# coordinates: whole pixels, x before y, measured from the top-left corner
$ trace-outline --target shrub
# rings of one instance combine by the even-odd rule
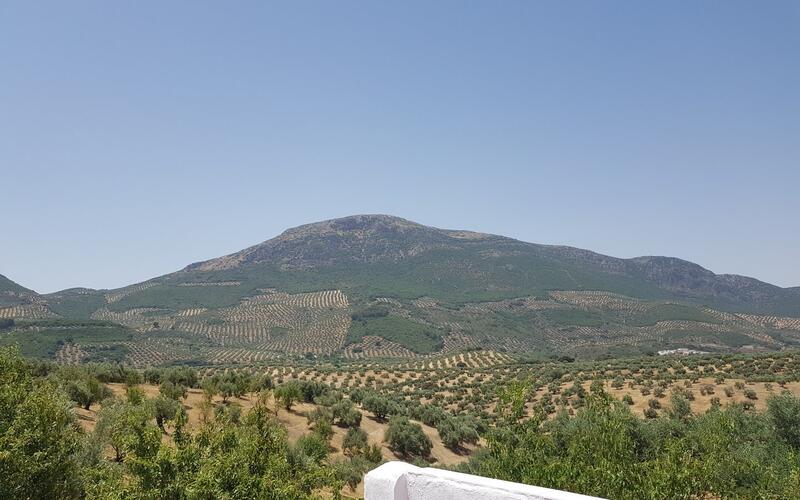
[[[284,407],[288,412],[294,404],[296,402],[303,396],[298,383],[290,381],[280,386],[275,389],[275,397]]]
[[[176,384],[168,380],[161,383],[159,390],[160,394],[168,398],[178,401],[186,397],[187,389],[185,386]]]
[[[451,417],[441,420],[437,426],[437,430],[444,445],[451,449],[457,450],[465,443],[474,444],[478,442],[479,436],[476,422],[472,419],[466,416],[459,416],[457,417]]]
[[[333,418],[338,425],[345,427],[357,427],[360,425],[362,418],[362,414],[354,406],[353,402],[347,399],[342,399],[331,407]]]
[[[362,403],[363,408],[372,413],[379,420],[385,420],[388,415],[396,413],[398,409],[394,403],[386,397],[376,394],[372,394],[364,399]]]
[[[327,457],[329,450],[329,446],[327,441],[324,437],[317,433],[312,432],[312,433],[301,436],[298,440],[295,446],[295,453],[307,458],[319,465]]]
[[[351,456],[360,454],[368,447],[368,441],[366,432],[359,428],[351,427],[346,434],[344,438],[342,448],[345,455]]]
[[[778,435],[787,443],[796,449],[800,449],[800,398],[787,394],[774,395],[767,399],[767,413]]]
[[[153,400],[153,410],[157,425],[162,431],[165,431],[164,424],[165,420],[170,420],[174,418],[180,409],[180,404],[174,399],[163,394],[161,394]]]
[[[389,443],[389,447],[395,452],[400,454],[405,457],[427,457],[430,453],[432,446],[430,439],[424,433],[420,425],[410,422],[406,417],[396,416],[389,420],[389,426],[385,433],[384,440]]]
[[[99,402],[112,395],[110,389],[93,377],[88,376],[80,379],[69,382],[66,388],[68,396],[79,405],[88,410],[93,403]]]

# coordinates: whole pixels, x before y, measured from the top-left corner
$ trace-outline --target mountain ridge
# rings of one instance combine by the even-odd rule
[[[191,264],[175,272],[113,290],[75,288],[44,295],[26,295],[27,302],[0,309],[0,317],[21,318],[15,339],[34,339],[26,329],[46,331],[51,343],[37,345],[35,352],[63,358],[85,352],[88,360],[111,359],[145,366],[157,359],[166,362],[220,363],[230,359],[261,360],[278,355],[335,356],[347,358],[429,356],[473,348],[577,356],[619,355],[683,348],[706,351],[774,350],[800,345],[800,287],[783,288],[748,277],[713,272],[697,264],[676,257],[646,256],[622,259],[574,247],[530,243],[498,235],[430,227],[397,217],[377,214],[351,216],[292,227],[277,236],[228,255]],[[70,344],[74,331],[87,326],[94,328],[76,347]],[[116,343],[103,338],[109,331]]]

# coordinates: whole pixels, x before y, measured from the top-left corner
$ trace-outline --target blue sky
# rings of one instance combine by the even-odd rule
[[[746,274],[784,286],[800,286],[800,3],[795,1],[593,2],[268,2],[5,2],[0,3],[0,188],[3,194],[0,273],[44,293],[72,286],[117,287],[176,270],[188,263],[225,254],[266,239],[293,225],[358,213],[389,213],[434,226],[492,232],[535,242],[572,245],[622,257],[655,254],[686,258],[718,272]]]

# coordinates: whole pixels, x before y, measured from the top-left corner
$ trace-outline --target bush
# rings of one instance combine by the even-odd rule
[[[289,411],[296,401],[297,402],[302,397],[302,393],[299,384],[293,381],[291,381],[277,387],[274,392],[276,400],[280,401],[286,410]]]
[[[330,386],[320,382],[314,381],[306,381],[298,383],[301,392],[303,401],[309,403],[313,403],[317,398],[328,394],[331,390]]]
[[[329,446],[327,440],[321,435],[312,432],[312,433],[301,436],[298,440],[295,446],[295,452],[302,456],[307,458],[317,464],[321,464],[323,460],[325,460],[329,451]]]
[[[691,413],[691,408],[689,400],[684,396],[680,394],[674,393],[671,398],[670,416],[675,419],[683,420],[689,417]]]
[[[385,420],[388,415],[395,413],[399,410],[394,403],[386,397],[375,394],[366,397],[362,402],[362,407],[374,415],[379,420]]]
[[[366,432],[359,428],[351,427],[346,434],[343,441],[342,449],[345,455],[352,456],[360,454],[368,447],[368,438]]]
[[[163,394],[161,394],[153,400],[154,415],[158,426],[163,432],[165,430],[164,423],[167,420],[173,420],[180,409],[180,404],[174,399]]]
[[[440,438],[445,446],[451,449],[456,450],[460,449],[464,443],[474,444],[478,442],[479,436],[476,422],[471,418],[464,416],[450,417],[442,420],[438,423],[437,428]]]
[[[410,422],[406,417],[396,416],[389,421],[389,426],[385,433],[384,440],[389,443],[389,447],[395,452],[405,457],[425,457],[429,456],[432,446],[430,439],[424,433],[420,425]]]
[[[787,443],[796,449],[800,449],[800,398],[787,394],[770,396],[767,401],[767,413],[773,424],[777,434]]]
[[[71,399],[86,410],[90,408],[91,404],[99,402],[106,398],[112,396],[110,389],[93,377],[88,376],[68,383],[66,389],[67,393]]]
[[[345,427],[359,427],[362,419],[362,414],[355,407],[352,401],[346,399],[342,399],[331,407],[333,418],[338,425]]]
[[[186,397],[187,389],[184,385],[176,384],[166,379],[159,387],[160,394],[166,397],[175,401],[179,401]]]

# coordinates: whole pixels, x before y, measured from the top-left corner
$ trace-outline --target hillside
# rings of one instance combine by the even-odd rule
[[[18,317],[25,317],[40,318],[47,317],[52,315],[46,307],[46,302],[39,294],[20,285],[3,275],[0,275],[0,319],[12,319]]]
[[[25,297],[31,295],[35,295],[35,292],[27,289],[16,283],[5,276],[0,274],[0,306],[6,306],[19,304],[25,302]]]
[[[187,266],[180,271],[116,290],[71,289],[41,297],[39,307],[66,323],[92,320],[112,322],[139,331],[139,335],[121,343],[126,361],[139,365],[179,362],[206,363],[259,362],[283,355],[332,355],[346,358],[434,356],[470,349],[593,357],[682,348],[710,351],[779,349],[800,344],[800,299],[800,288],[786,289],[741,276],[718,275],[693,263],[670,257],[620,259],[570,247],[533,244],[491,234],[437,229],[387,215],[359,215],[301,226],[236,253]],[[72,352],[81,353],[84,346],[66,346]],[[28,311],[20,309],[18,318],[25,319]]]

